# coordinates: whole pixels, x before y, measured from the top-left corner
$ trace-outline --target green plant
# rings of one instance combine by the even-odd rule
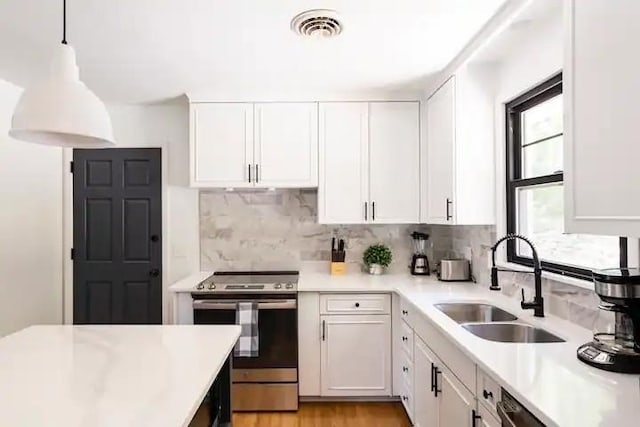
[[[378,264],[384,267],[388,267],[392,260],[392,253],[389,247],[383,244],[376,244],[368,247],[364,253],[363,260],[366,265]]]

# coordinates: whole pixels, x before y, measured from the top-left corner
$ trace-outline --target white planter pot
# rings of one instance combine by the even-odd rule
[[[372,264],[370,265],[369,266],[369,274],[376,275],[380,275],[384,273],[384,268],[382,265],[376,264]]]

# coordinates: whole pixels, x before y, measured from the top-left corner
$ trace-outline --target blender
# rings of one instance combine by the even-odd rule
[[[428,242],[429,235],[421,232],[414,232],[410,235],[413,239],[413,251],[414,251],[410,267],[410,271],[412,275],[429,275],[430,271],[428,258],[426,254],[427,240]]]

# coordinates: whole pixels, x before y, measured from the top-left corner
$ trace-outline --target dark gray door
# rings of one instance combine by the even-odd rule
[[[73,153],[73,217],[74,247],[73,252],[74,274],[73,298],[74,302],[74,324],[153,324],[162,322],[162,256],[161,149],[75,149]]]

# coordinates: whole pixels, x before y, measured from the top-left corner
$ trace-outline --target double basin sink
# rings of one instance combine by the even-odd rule
[[[563,339],[543,329],[525,323],[517,322],[518,318],[510,313],[492,305],[479,303],[441,303],[434,306],[473,334],[486,340],[509,343],[553,343],[564,342]]]

